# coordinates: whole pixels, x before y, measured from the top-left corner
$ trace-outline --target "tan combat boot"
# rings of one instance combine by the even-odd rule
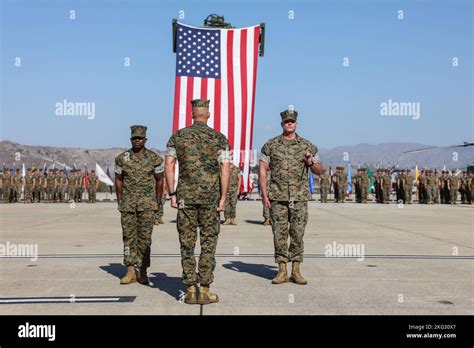
[[[145,267],[141,267],[139,271],[139,275],[137,280],[138,280],[139,283],[145,285],[149,285],[149,279],[147,276],[147,268]]]
[[[120,281],[121,284],[130,284],[136,282],[135,266],[128,266],[127,272],[126,274]]]
[[[231,223],[231,219],[227,218],[224,222],[223,225],[230,225]]]
[[[305,285],[308,283],[307,282],[302,276],[300,273],[300,262],[294,262],[296,261],[292,262],[292,273],[290,279],[292,282],[301,285]]]
[[[184,302],[187,304],[197,304],[197,293],[196,289],[195,284],[188,286],[185,295]]]
[[[200,304],[208,304],[220,302],[219,301],[218,295],[210,292],[209,290],[209,286],[207,285],[201,285],[200,288],[200,293],[197,302]]]
[[[271,225],[271,220],[268,218],[267,218],[263,221],[263,225],[267,226]]]
[[[272,280],[272,284],[280,284],[284,283],[289,282],[288,274],[287,269],[287,264],[284,262],[280,262],[279,265],[279,271],[276,277]]]
[[[159,217],[158,220],[158,224],[164,224],[164,222],[162,218],[163,217]]]
[[[237,225],[237,221],[236,223],[235,218],[231,218],[230,220],[230,224],[233,225]]]

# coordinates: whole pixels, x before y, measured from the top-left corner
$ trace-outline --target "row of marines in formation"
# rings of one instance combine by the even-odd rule
[[[351,181],[355,196],[355,201],[359,203],[367,203],[368,199],[368,194],[371,190],[370,180],[373,180],[373,189],[376,202],[387,204],[390,202],[391,192],[395,193],[396,201],[406,204],[411,204],[413,199],[412,195],[415,188],[419,204],[432,204],[436,203],[449,204],[456,204],[459,191],[462,204],[472,204],[472,184],[474,173],[463,172],[462,176],[455,175],[447,170],[443,170],[439,176],[436,171],[429,169],[425,169],[421,170],[417,181],[412,174],[410,169],[403,169],[398,172],[394,182],[392,182],[392,178],[389,169],[379,169],[369,177],[367,168],[359,168],[356,174],[352,176]],[[320,195],[321,202],[326,203],[331,186],[334,188],[334,201],[338,203],[344,203],[346,198],[346,193],[348,185],[348,176],[344,171],[344,167],[336,167],[336,171],[331,177],[325,169],[319,178],[321,197]]]
[[[56,170],[50,169],[46,176],[42,170],[36,169],[28,168],[24,178],[18,171],[15,176],[10,169],[6,168],[0,174],[0,197],[1,201],[7,203],[22,202],[26,203],[45,202],[49,203],[72,202],[83,202],[83,192],[88,192],[88,203],[96,203],[96,193],[99,185],[99,181],[93,169],[87,178],[89,185],[86,191],[86,180],[85,173],[78,169],[72,170],[66,176],[63,170]]]

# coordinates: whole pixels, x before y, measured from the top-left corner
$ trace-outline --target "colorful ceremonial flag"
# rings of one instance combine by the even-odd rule
[[[372,189],[374,189],[374,181],[372,175],[372,171],[370,167],[371,166],[367,166],[367,170],[369,179],[369,185],[368,192],[371,192]]]
[[[112,180],[110,178],[100,166],[99,166],[97,162],[96,165],[95,170],[98,180],[104,183],[109,186],[112,186],[113,184]]]
[[[418,167],[416,164],[415,171],[415,179],[418,183],[419,173]]]
[[[88,190],[89,186],[89,180],[88,175],[89,177],[87,166],[86,164],[85,171],[85,179],[84,184],[85,182],[85,187],[86,191]]]
[[[240,29],[206,28],[191,27],[178,22],[176,37],[176,71],[174,101],[173,134],[176,130],[192,125],[192,111],[190,101],[194,99],[210,99],[208,125],[223,134],[228,138],[233,155],[233,163],[240,168],[243,164],[243,179],[244,191],[248,192],[250,176],[250,167],[253,131],[256,82],[259,40],[260,36],[260,25]]]

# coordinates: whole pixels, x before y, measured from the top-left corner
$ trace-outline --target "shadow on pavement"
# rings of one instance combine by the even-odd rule
[[[258,225],[262,225],[263,226],[262,222],[264,221],[261,220],[245,220],[246,223],[254,224]]]
[[[114,277],[121,278],[124,276],[127,271],[127,267],[122,264],[118,263],[112,263],[106,266],[99,266],[99,268],[114,276]]]
[[[165,273],[158,272],[149,274],[149,278],[153,288],[156,288],[167,293],[178,301],[180,299],[180,295],[186,291],[186,285],[182,283],[181,277],[168,277]]]
[[[235,271],[247,273],[252,275],[270,280],[274,278],[278,272],[276,266],[271,266],[263,264],[256,264],[246,263],[239,261],[231,261],[228,263],[223,265],[224,268]]]

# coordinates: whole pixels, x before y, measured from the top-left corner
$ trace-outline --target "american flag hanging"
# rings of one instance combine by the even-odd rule
[[[243,169],[244,190],[249,191],[249,174],[250,162],[255,160],[251,154],[252,144],[258,51],[260,32],[260,25],[238,29],[197,28],[178,23],[176,35],[176,73],[174,103],[173,134],[176,130],[192,125],[192,113],[190,101],[194,99],[209,99],[210,101],[208,125],[223,134],[227,137],[233,151],[233,160],[235,165]]]

